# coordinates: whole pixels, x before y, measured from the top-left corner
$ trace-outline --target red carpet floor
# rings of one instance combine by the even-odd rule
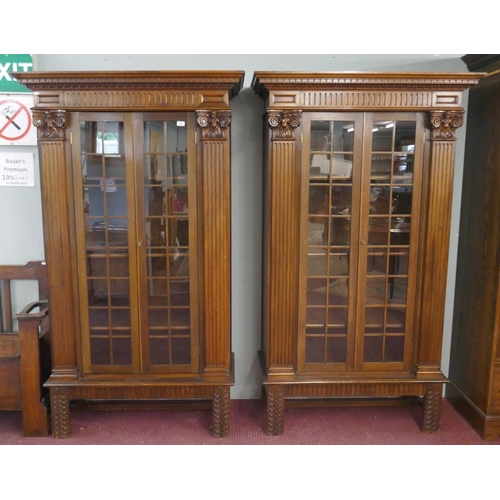
[[[433,434],[423,434],[420,429],[421,407],[417,405],[406,407],[341,407],[319,408],[286,408],[285,413],[285,435],[273,437],[265,435],[265,407],[263,402],[258,400],[231,400],[231,434],[229,438],[213,438],[210,433],[210,411],[206,410],[99,410],[77,409],[71,411],[71,424],[72,436],[67,439],[55,439],[51,437],[33,438],[22,437],[21,413],[0,411],[0,445],[315,445],[499,445],[500,441],[484,442],[446,400],[443,400],[440,432]]]

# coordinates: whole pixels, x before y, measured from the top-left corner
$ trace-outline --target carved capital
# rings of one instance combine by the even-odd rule
[[[431,111],[431,120],[432,140],[449,141],[455,141],[456,137],[455,133],[458,128],[463,125],[464,110],[458,111]]]
[[[268,122],[273,132],[273,139],[278,139],[282,140],[284,139],[295,140],[295,130],[300,124],[302,111],[268,111]]]
[[[38,138],[41,140],[64,140],[66,124],[66,112],[61,110],[56,111],[33,111],[33,121],[34,125],[38,130]]]
[[[197,111],[197,122],[202,131],[202,139],[219,139],[225,137],[225,131],[229,126],[231,120],[230,115],[230,111]]]

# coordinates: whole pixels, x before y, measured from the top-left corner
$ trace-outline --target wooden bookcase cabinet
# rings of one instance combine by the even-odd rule
[[[240,71],[147,71],[141,72],[35,72],[16,75],[18,81],[34,92],[33,121],[38,130],[46,255],[50,293],[53,360],[53,371],[46,385],[50,390],[53,437],[70,437],[70,401],[167,401],[212,402],[212,434],[221,437],[229,435],[230,419],[229,412],[230,386],[234,385],[230,331],[230,99],[240,91],[244,74]]]
[[[469,54],[462,58],[471,71],[488,71],[487,75],[469,91],[467,129],[465,151],[455,295],[449,374],[450,383],[446,389],[446,397],[484,440],[498,440],[500,436],[500,285],[499,277],[500,263],[500,152],[500,54],[481,55]]]
[[[398,73],[311,73],[255,72],[251,88],[266,100],[264,256],[263,345],[261,355],[267,406],[267,433],[274,436],[284,432],[284,405],[308,403],[315,399],[327,402],[349,399],[351,404],[367,404],[380,397],[382,403],[405,397],[423,398],[422,431],[429,433],[439,430],[441,399],[445,378],[440,367],[456,130],[463,123],[462,91],[477,83],[482,74]]]

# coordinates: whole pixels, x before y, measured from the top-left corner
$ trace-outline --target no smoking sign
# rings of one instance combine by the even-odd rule
[[[36,130],[33,124],[30,109],[33,105],[33,96],[20,96],[10,97],[3,99],[0,95],[0,145],[37,145],[36,134]]]

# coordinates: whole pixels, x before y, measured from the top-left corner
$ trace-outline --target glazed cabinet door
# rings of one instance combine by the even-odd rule
[[[72,150],[79,290],[81,362],[84,373],[189,373],[198,371],[198,289],[194,279],[197,275],[196,226],[196,184],[194,134],[194,123],[186,114],[96,113],[74,113],[72,117]]]
[[[149,113],[139,118],[136,123],[137,132],[136,149],[137,196],[138,256],[140,311],[139,317],[141,336],[143,371],[150,373],[161,373],[191,371],[196,372],[198,368],[198,306],[197,215],[196,171],[193,118],[185,114]]]
[[[298,370],[306,372],[331,372],[377,370],[411,370],[416,291],[424,136],[423,115],[414,113],[309,113],[303,117],[303,137],[301,212],[301,238],[299,320]]]

